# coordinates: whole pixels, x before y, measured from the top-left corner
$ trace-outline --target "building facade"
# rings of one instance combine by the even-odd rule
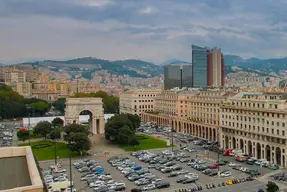
[[[192,75],[193,87],[197,88],[210,87],[219,87],[224,86],[225,75],[224,66],[224,57],[222,53],[221,54],[221,49],[215,47],[210,50],[210,49],[205,47],[205,48],[194,45],[192,45],[192,69],[193,73]]]
[[[242,92],[221,103],[220,122],[220,131],[221,135],[220,138],[221,146],[226,149],[240,149],[245,153],[255,157],[258,159],[265,159],[273,163],[286,167],[286,153],[287,147],[286,143],[287,125],[287,93],[278,93],[250,92]]]
[[[214,90],[209,89],[203,90],[194,89],[192,90],[169,90],[164,91],[155,98],[155,107],[153,112],[146,112],[142,114],[142,120],[145,122],[152,122],[158,125],[169,126],[176,130],[174,131],[190,134],[201,138],[210,140],[215,141],[219,141],[219,126],[220,118],[219,114],[221,101],[229,97],[234,95],[236,93],[216,89]]]
[[[167,89],[172,89],[177,87],[181,88],[184,87],[188,87],[186,88],[192,87],[192,65],[188,64],[174,64],[172,65],[168,65],[164,66],[164,89],[169,90]]]
[[[195,45],[192,45],[192,80],[192,87],[198,88],[201,87],[207,87],[207,79],[208,75],[207,72],[208,68],[207,61],[209,61],[210,62],[208,57],[206,56],[209,56],[207,48],[203,48]]]
[[[136,114],[140,116],[145,112],[148,111],[154,111],[154,107],[155,103],[154,99],[161,91],[162,90],[157,90],[149,89],[151,90],[145,89],[140,89],[136,90],[130,90],[123,92],[120,96],[120,113],[123,113]]]

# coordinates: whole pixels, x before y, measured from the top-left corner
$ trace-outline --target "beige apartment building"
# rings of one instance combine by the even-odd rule
[[[170,90],[164,91],[155,98],[155,105],[154,112],[146,112],[142,114],[142,120],[145,122],[152,122],[156,124],[161,125],[170,126],[178,132],[186,133],[202,138],[214,141],[218,141],[219,137],[219,124],[220,118],[219,114],[221,101],[229,97],[234,95],[236,93],[221,90],[217,89],[213,89],[201,90],[195,89],[193,90]]]
[[[240,149],[245,153],[249,154],[259,159],[265,159],[273,163],[286,167],[286,153],[287,147],[286,143],[287,127],[287,93],[257,92],[242,92],[222,102],[221,107],[220,138],[221,145],[223,148],[234,149]]]
[[[145,112],[148,111],[154,111],[154,107],[155,103],[154,99],[159,93],[160,95],[161,90],[145,89],[140,89],[136,90],[130,90],[123,92],[120,96],[120,113],[125,113],[136,114],[140,116]]]
[[[31,97],[32,93],[32,84],[26,81],[27,74],[23,71],[15,68],[8,68],[8,70],[7,71],[4,67],[3,71],[4,79],[4,83],[12,88],[12,89],[25,97]]]

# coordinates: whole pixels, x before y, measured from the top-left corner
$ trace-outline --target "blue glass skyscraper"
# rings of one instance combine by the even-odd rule
[[[193,85],[192,87],[198,88],[203,87],[207,87],[207,75],[208,64],[207,59],[208,61],[207,52],[207,48],[203,48],[195,45],[192,45],[192,76],[193,80],[192,81]]]

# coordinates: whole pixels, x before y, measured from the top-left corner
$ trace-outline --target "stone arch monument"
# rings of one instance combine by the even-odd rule
[[[89,111],[90,113],[90,132],[94,134],[100,134],[104,133],[104,123],[105,125],[104,116],[104,111],[103,107],[102,98],[66,98],[65,109],[65,125],[75,123],[79,124],[79,117],[81,112],[85,111]]]

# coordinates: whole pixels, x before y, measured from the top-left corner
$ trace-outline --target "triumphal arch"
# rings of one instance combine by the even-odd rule
[[[90,122],[90,132],[94,134],[99,134],[104,133],[104,123],[105,125],[104,116],[104,111],[103,107],[102,98],[96,98],[92,97],[94,98],[66,98],[65,109],[65,125],[75,123],[79,124],[80,122],[79,117],[81,112],[88,112],[90,115],[89,124]]]

